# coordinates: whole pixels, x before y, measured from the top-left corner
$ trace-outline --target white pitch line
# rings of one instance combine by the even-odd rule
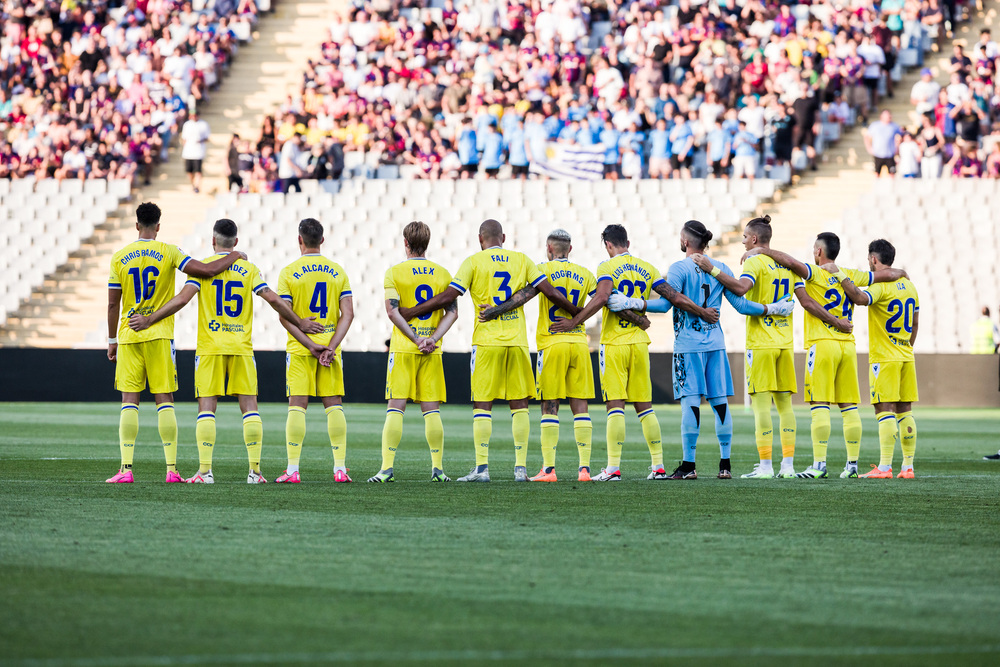
[[[218,654],[168,656],[149,656],[86,658],[0,660],[0,665],[8,667],[123,667],[146,665],[153,667],[173,667],[183,665],[216,664],[287,664],[381,662],[439,662],[557,660],[668,659],[739,659],[751,657],[779,658],[784,657],[840,657],[944,655],[949,654],[963,655],[1000,653],[1000,645],[910,646],[833,647],[745,648],[672,648],[573,650],[503,650],[379,651],[351,651],[304,653]]]

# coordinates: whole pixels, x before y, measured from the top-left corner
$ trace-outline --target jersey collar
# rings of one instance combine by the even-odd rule
[[[502,246],[498,245],[494,245],[496,246],[489,247],[484,250],[502,249]]]

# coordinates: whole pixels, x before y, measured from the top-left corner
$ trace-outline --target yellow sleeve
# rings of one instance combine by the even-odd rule
[[[527,283],[536,288],[539,284],[548,277],[540,270],[538,266],[525,255],[523,255],[526,268],[526,272],[525,274]]]
[[[282,298],[289,302],[292,302],[292,298],[288,281],[289,271],[287,267],[279,273],[279,277],[277,289],[277,294]]]
[[[348,276],[342,267],[340,267],[340,273],[342,277],[341,291],[339,298],[342,299],[352,297],[352,293],[350,285]]]
[[[450,282],[450,286],[455,287],[463,295],[470,287],[473,277],[472,256],[463,261],[457,273]]]
[[[607,280],[612,281],[611,268],[609,264],[609,260],[607,260],[599,264],[596,278],[598,283],[603,280]]]
[[[399,292],[396,288],[392,268],[391,268],[386,271],[384,280],[385,300],[400,300]]]
[[[251,283],[253,293],[257,294],[262,290],[269,287],[263,278],[258,267],[251,263],[250,274],[250,285]]]
[[[117,273],[120,267],[120,262],[118,262],[113,258],[112,258],[109,269],[108,288],[122,290],[121,276]]]
[[[762,261],[758,259],[759,255],[749,258],[744,264],[740,278],[746,277],[750,279],[754,285],[756,285],[760,272]]]
[[[860,290],[869,296],[870,301],[869,306],[874,306],[883,295],[884,290],[882,283],[877,283]]]
[[[585,289],[588,296],[593,296],[596,291],[596,281],[595,277],[591,272],[587,271],[585,274]]]
[[[868,286],[873,284],[873,275],[871,272],[854,269],[846,269],[845,271],[856,286]]]
[[[191,257],[177,246],[175,245],[170,245],[169,248],[171,263],[179,270],[183,271],[184,268],[191,259]]]

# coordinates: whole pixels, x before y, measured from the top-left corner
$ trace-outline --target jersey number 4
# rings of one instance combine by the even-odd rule
[[[319,282],[315,284],[313,294],[309,306],[310,312],[315,313],[320,320],[325,320],[328,314],[327,295],[327,283],[323,282]]]

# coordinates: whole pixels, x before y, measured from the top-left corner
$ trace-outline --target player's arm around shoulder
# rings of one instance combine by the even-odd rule
[[[870,284],[870,278],[871,274],[864,272],[847,270],[847,271],[842,270],[834,263],[828,263],[821,267],[835,278],[840,284],[847,298],[856,305],[863,306],[868,306],[875,302],[875,293],[870,293],[860,289],[856,283],[859,280],[866,284]]]
[[[178,264],[178,269],[190,276],[197,278],[209,278],[217,275],[230,268],[239,259],[247,259],[246,253],[233,250],[227,254],[211,262],[206,263],[187,257]]]
[[[752,287],[754,283],[754,279],[748,276],[746,271],[740,278],[736,278],[728,267],[720,262],[722,268],[716,265],[706,256],[702,254],[697,254],[691,256],[697,266],[704,272],[719,282],[727,291],[740,297],[744,296]]]
[[[770,258],[776,263],[787,268],[800,277],[808,281],[812,276],[812,271],[809,265],[796,259],[787,253],[771,248],[758,247],[748,251],[744,254],[741,261],[745,261],[749,258],[754,256],[763,254]]]
[[[200,283],[193,280],[188,280],[180,292],[176,295],[161,308],[147,316],[134,313],[129,320],[129,327],[137,332],[148,328],[157,322],[176,313],[186,305],[200,289]]]
[[[683,261],[673,263],[668,271],[666,280],[661,279],[653,283],[653,290],[672,303],[674,307],[694,315],[710,323],[716,323],[719,319],[719,311],[714,308],[704,308],[697,305],[677,289],[677,285],[684,286]]]

